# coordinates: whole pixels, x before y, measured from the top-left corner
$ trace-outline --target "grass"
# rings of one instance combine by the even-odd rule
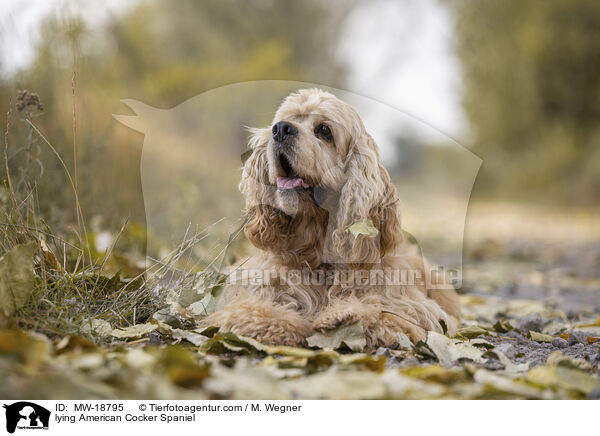
[[[123,278],[112,260],[120,254],[115,252],[115,247],[127,227],[126,221],[108,249],[99,254],[94,247],[94,234],[89,232],[79,198],[77,179],[77,142],[73,142],[74,175],[56,149],[35,124],[35,117],[42,115],[42,107],[37,95],[20,90],[16,107],[27,127],[27,131],[23,146],[14,148],[27,154],[24,164],[17,168],[17,177],[10,172],[9,133],[14,116],[11,104],[7,117],[3,156],[6,179],[0,187],[0,257],[19,246],[31,242],[37,244],[34,259],[34,288],[25,305],[9,316],[19,327],[36,330],[52,337],[74,334],[84,334],[81,329],[92,319],[105,320],[115,327],[125,327],[145,322],[164,304],[164,293],[154,295],[149,291],[166,277],[179,277],[170,283],[179,284],[194,277],[199,266],[191,259],[192,248],[206,236],[206,231],[187,231],[180,245],[162,259],[150,259],[146,268],[128,268],[137,274]],[[30,154],[39,143],[47,147],[61,164],[73,193],[74,206],[77,222],[72,235],[58,235],[39,214],[38,185],[32,176]],[[76,138],[76,114],[73,107],[73,131]],[[75,84],[73,76],[73,106],[75,101]]]

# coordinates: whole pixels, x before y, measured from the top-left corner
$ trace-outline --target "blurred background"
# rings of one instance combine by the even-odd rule
[[[73,148],[77,145],[77,189],[96,249],[102,252],[101,235],[112,234],[129,222],[119,241],[120,250],[142,257],[146,240],[144,202],[140,175],[143,135],[117,122],[111,114],[134,114],[119,101],[128,97],[165,110],[211,89],[240,82],[269,79],[308,82],[349,91],[395,108],[428,128],[414,129],[365,114],[365,123],[386,138],[381,150],[385,165],[400,174],[411,173],[411,162],[427,160],[441,178],[456,169],[448,144],[454,139],[484,161],[474,186],[465,229],[465,248],[472,265],[481,266],[470,273],[472,291],[484,273],[492,284],[497,261],[529,263],[525,274],[512,277],[511,285],[493,286],[508,294],[542,287],[552,294],[556,277],[584,277],[594,291],[590,302],[598,303],[600,164],[600,4],[593,0],[495,1],[456,0],[350,1],[305,0],[296,2],[265,0],[240,1],[142,0],[111,1],[17,0],[3,6],[0,16],[0,112],[10,115],[10,129],[2,126],[12,180],[38,184],[38,210],[50,226],[68,234],[77,219],[72,187],[55,153],[39,139],[32,147],[29,124],[20,121],[30,116],[70,169],[75,169]],[[18,93],[22,88],[37,93],[44,107],[18,110]],[[275,111],[271,101],[258,102],[254,112],[267,121]],[[232,156],[245,151],[246,139],[242,131],[230,141]],[[236,113],[238,125],[256,121]],[[526,276],[532,271],[546,271],[543,278]],[[7,177],[3,166],[0,178]]]

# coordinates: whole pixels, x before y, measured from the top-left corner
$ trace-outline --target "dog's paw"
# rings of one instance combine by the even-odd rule
[[[346,325],[354,323],[358,321],[359,317],[356,313],[349,311],[332,311],[330,312],[323,313],[317,317],[313,324],[313,329],[315,332],[326,333],[326,332],[340,327]]]
[[[257,323],[248,322],[241,325],[232,326],[231,331],[239,335],[253,338],[266,345],[281,346],[279,345],[292,346],[306,346],[306,338],[310,330],[310,326],[305,322],[293,322],[286,320],[269,319],[263,322]]]
[[[293,331],[281,331],[273,332],[269,331],[267,332],[262,332],[254,335],[255,339],[260,342],[267,345],[278,346],[285,346],[302,347],[307,345],[305,336],[297,332]]]

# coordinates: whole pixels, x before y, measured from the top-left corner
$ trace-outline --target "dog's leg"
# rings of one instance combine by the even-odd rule
[[[263,343],[271,345],[278,345],[301,346],[306,344],[306,337],[310,335],[311,329],[310,323],[304,319],[296,312],[272,301],[247,292],[243,292],[237,295],[229,301],[223,309],[214,313],[202,320],[200,324],[205,327],[216,326],[225,331],[229,331],[244,336],[251,337]]]
[[[413,310],[385,305],[384,301],[370,302],[353,298],[334,300],[317,317],[313,324],[313,330],[323,332],[356,322],[361,320],[364,329],[368,348],[374,349],[380,346],[390,346],[398,341],[398,333],[403,331],[414,343],[426,339],[427,330],[442,332],[442,328],[436,320],[429,316],[429,322],[423,323],[425,316],[420,316]]]

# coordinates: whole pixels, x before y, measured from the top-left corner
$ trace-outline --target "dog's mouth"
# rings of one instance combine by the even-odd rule
[[[276,182],[278,191],[285,192],[295,190],[310,190],[312,187],[308,182],[297,174],[289,160],[284,154],[279,154],[278,158],[279,170],[279,174]]]

